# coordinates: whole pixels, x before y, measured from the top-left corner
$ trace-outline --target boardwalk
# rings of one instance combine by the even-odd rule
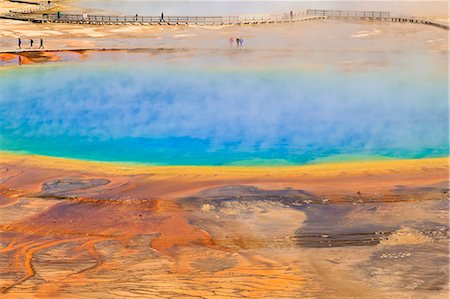
[[[338,10],[328,10],[308,9],[305,15],[314,16],[325,16],[329,18],[342,19],[349,19],[372,20],[396,22],[418,23],[438,27],[449,31],[449,25],[441,23],[431,20],[423,19],[409,16],[405,17],[391,17],[390,12],[376,11],[360,11]]]
[[[427,20],[419,18],[411,17],[394,17],[389,19],[391,20],[389,21],[396,22],[400,22],[419,23],[433,26],[447,30],[449,30],[449,26],[450,25],[441,23],[431,20]]]
[[[291,16],[288,14],[281,15],[245,17],[239,16],[167,16],[163,18],[159,16],[126,16],[104,15],[78,14],[66,14],[44,13],[55,7],[51,4],[42,4],[48,2],[43,2],[36,2],[36,7],[26,8],[22,10],[18,10],[12,11],[8,14],[0,16],[1,18],[42,23],[52,22],[57,23],[92,24],[99,25],[206,25],[245,25],[279,23],[288,23],[330,18],[345,19],[353,19],[379,21],[400,22],[417,23],[435,26],[449,31],[449,25],[430,20],[412,17],[392,17],[390,12],[376,11],[325,10],[309,9],[304,13]]]
[[[123,16],[101,15],[63,14],[59,16],[56,14],[41,14],[19,13],[14,13],[8,16],[3,16],[3,18],[7,18],[19,20],[44,23],[48,22],[63,23],[89,24],[106,25],[128,25],[132,24],[151,25],[234,25],[257,24],[282,23],[300,22],[309,20],[322,19],[327,18],[323,16],[298,16],[291,18],[288,16],[265,16],[253,17],[231,16],[167,16],[162,19],[158,16]]]
[[[381,20],[386,20],[390,18],[390,12],[378,11],[360,11],[338,10],[328,10],[308,9],[306,12],[307,15],[324,16],[335,18],[351,18],[360,19]]]

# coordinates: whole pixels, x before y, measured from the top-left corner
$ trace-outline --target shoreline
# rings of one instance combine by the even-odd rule
[[[55,48],[45,49],[37,49],[33,48],[29,49],[5,50],[0,50],[0,54],[9,54],[30,53],[34,53],[39,52],[43,53],[50,52],[48,53],[57,52],[76,52],[95,51],[99,52],[106,51],[146,51],[169,50],[175,50],[180,51],[187,50],[191,50],[193,49],[181,47],[180,48],[170,47],[146,47],[124,48],[120,48],[116,47],[112,48],[93,47],[91,48],[69,48],[59,49]],[[200,50],[199,48],[194,50]],[[210,50],[209,48],[205,50]]]
[[[323,170],[323,166],[267,169],[241,168],[145,167],[74,161],[66,159],[2,154],[0,158],[0,253],[5,263],[0,267],[2,295],[32,298],[37,290],[41,296],[52,296],[98,298],[107,293],[110,298],[122,298],[124,294],[147,293],[149,298],[228,298],[232,293],[241,298],[294,297],[304,293],[306,297],[359,297],[369,295],[383,298],[389,294],[417,296],[424,293],[440,296],[447,293],[446,274],[447,264],[441,262],[448,257],[447,223],[448,213],[448,159],[430,159],[422,161],[398,161],[370,163],[353,163],[351,168],[336,164]],[[424,287],[419,290],[402,288],[405,279],[387,286],[384,280],[397,278],[398,274],[381,273],[374,277],[372,269],[392,269],[392,258],[403,267],[402,272],[422,279]],[[424,265],[418,275],[415,266],[418,262]],[[430,261],[430,255],[439,257]]]
[[[250,174],[267,174],[274,170],[280,171],[284,174],[291,172],[296,172],[300,171],[315,174],[324,174],[333,175],[343,170],[347,171],[350,174],[359,174],[367,170],[382,171],[392,167],[396,167],[397,171],[405,171],[417,169],[421,167],[450,167],[450,156],[412,159],[374,159],[362,160],[340,161],[313,163],[297,165],[158,165],[135,162],[105,161],[98,161],[70,158],[49,156],[25,153],[19,153],[7,151],[0,151],[1,155],[0,160],[0,164],[21,163],[25,166],[32,166],[43,167],[51,169],[81,170],[98,168],[115,173],[123,174],[140,172],[163,173],[200,173],[220,171],[229,174],[240,173],[244,170]]]

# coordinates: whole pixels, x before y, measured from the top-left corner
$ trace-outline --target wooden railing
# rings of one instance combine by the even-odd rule
[[[308,9],[306,12],[307,15],[314,16],[322,16],[330,18],[353,19],[366,19],[386,21],[406,23],[417,23],[429,25],[444,29],[449,31],[449,25],[432,20],[413,17],[414,16],[391,16],[389,12],[375,11],[358,11],[336,10],[326,10]]]
[[[324,16],[330,17],[353,18],[363,18],[382,19],[386,19],[390,18],[390,12],[376,11],[361,11],[339,10],[326,10],[308,9],[307,11],[307,15]]]
[[[252,21],[273,21],[290,20],[291,18],[283,16],[254,16],[250,17],[234,16],[167,16],[163,18],[156,16],[123,16],[76,14],[55,14],[42,14],[42,20],[45,21],[56,22],[99,23],[135,23],[158,24],[164,23],[173,24],[196,24],[201,23],[205,24],[230,23],[234,23]]]

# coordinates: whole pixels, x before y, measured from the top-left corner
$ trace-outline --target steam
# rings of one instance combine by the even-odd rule
[[[37,151],[41,153],[113,160],[131,160],[170,163],[175,160],[180,164],[198,164],[193,160],[208,157],[210,164],[230,163],[239,160],[258,158],[267,159],[283,159],[301,162],[336,154],[361,154],[412,157],[448,154],[448,117],[447,94],[445,78],[433,78],[428,75],[381,71],[370,73],[342,73],[330,71],[286,71],[271,69],[261,72],[248,70],[224,69],[216,70],[185,67],[163,67],[149,63],[145,65],[131,64],[109,67],[90,65],[65,65],[57,67],[36,67],[12,70],[2,74],[2,84],[0,97],[1,149]]]

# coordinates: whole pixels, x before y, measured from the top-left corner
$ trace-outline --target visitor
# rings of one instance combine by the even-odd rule
[[[234,43],[234,38],[232,37],[229,38],[230,47],[232,47]]]
[[[41,37],[40,39],[40,44],[39,49],[44,49],[43,39]]]
[[[138,14],[136,13],[135,17],[135,21],[138,21]]]
[[[164,13],[163,12],[161,13],[160,22],[162,22],[164,21]]]
[[[33,42],[34,43],[33,39],[30,39],[30,50],[33,46]]]
[[[293,11],[290,11],[290,19],[293,19]]]
[[[61,18],[62,14],[59,10],[57,13],[57,19],[59,20]]]
[[[245,39],[241,38],[239,40],[240,47],[244,46],[243,45],[244,40]]]
[[[239,47],[240,45],[240,39],[238,36],[236,39],[236,46]]]
[[[18,41],[18,49],[21,49],[21,42],[22,44],[21,39],[19,36]]]

